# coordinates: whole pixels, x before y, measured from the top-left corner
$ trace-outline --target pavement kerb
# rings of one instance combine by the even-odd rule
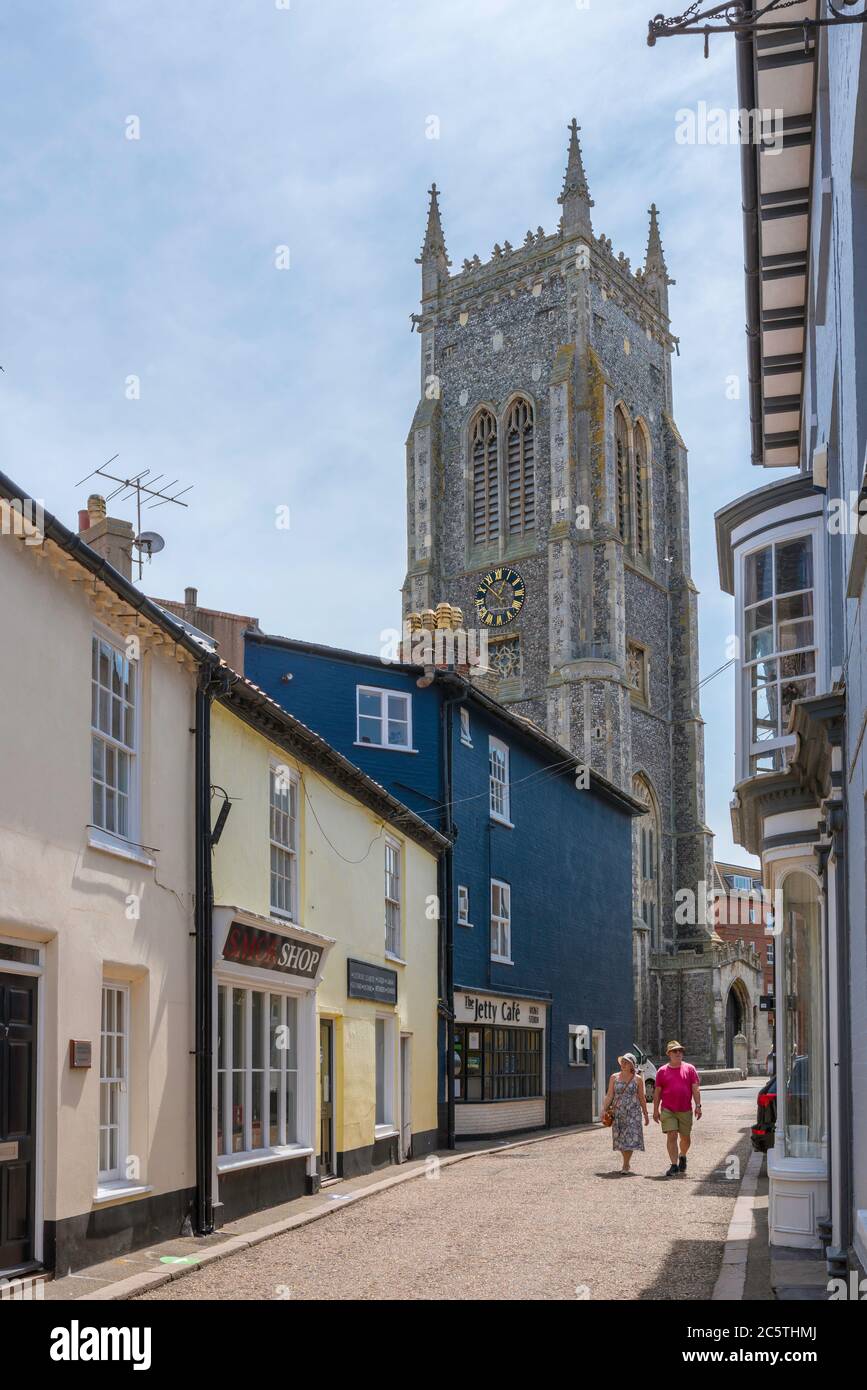
[[[720,1271],[712,1296],[712,1301],[742,1301],[746,1282],[748,1252],[754,1233],[753,1216],[758,1178],[764,1156],[759,1151],[752,1151],[745,1170],[728,1229]]]
[[[231,1236],[219,1245],[204,1251],[193,1262],[129,1276],[72,1301],[123,1301],[191,1274],[204,1265],[209,1264],[326,1217],[358,1201],[404,1183],[426,1176],[427,1168],[423,1161],[408,1170],[400,1169],[377,1182],[347,1193],[343,1201],[311,1211],[306,1211],[248,1233]],[[440,1167],[447,1167],[467,1160],[599,1129],[597,1122],[548,1131],[540,1135],[439,1157]]]

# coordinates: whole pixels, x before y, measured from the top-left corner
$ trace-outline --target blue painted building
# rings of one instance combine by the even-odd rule
[[[437,671],[431,683],[419,686],[420,668],[250,631],[246,634],[245,672],[254,683],[454,841],[442,864],[440,940],[440,1112],[442,1139],[586,1122],[595,1115],[616,1056],[632,1044],[632,817],[644,808],[596,774],[584,772],[574,757],[541,731],[451,671]]]

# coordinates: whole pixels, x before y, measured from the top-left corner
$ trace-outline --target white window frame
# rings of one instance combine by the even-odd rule
[[[356,735],[355,746],[359,747],[384,749],[391,752],[414,753],[412,722],[412,698],[411,693],[395,689],[358,685],[356,689]],[[361,695],[374,695],[379,697],[379,707],[380,741],[376,743],[361,739],[360,720],[362,716],[360,709],[360,699]],[[406,745],[381,741],[384,734],[387,741],[389,724],[387,698],[395,698],[404,701],[406,709],[407,740]],[[364,718],[376,718],[372,714]]]
[[[461,743],[465,746],[472,748],[472,741],[469,709],[465,706],[460,706],[460,729]]]
[[[103,643],[129,664],[134,737],[131,745],[127,745],[101,730],[95,724],[91,713],[90,736],[90,760],[89,838],[92,843],[110,848],[124,846],[138,846],[140,833],[140,761],[142,702],[141,661],[127,656],[126,643],[107,628],[97,624],[91,629],[91,699],[93,695],[94,681],[92,667],[94,642]],[[119,754],[124,754],[128,757],[127,826],[126,832],[114,831],[96,823],[94,819],[93,796],[94,782],[93,767],[93,749],[95,740]]]
[[[217,976],[214,1003],[214,1076],[215,1080],[213,1120],[214,1154],[218,1171],[286,1156],[312,1152],[302,1137],[306,1129],[306,1091],[304,1070],[307,1050],[304,1044],[304,1031],[307,1024],[306,998],[304,994],[274,987],[270,982],[258,981],[249,983],[236,977]],[[268,1078],[271,1070],[278,1071],[280,1078],[278,1094],[278,1144],[264,1143],[259,1149],[252,1146],[253,1097],[252,1034],[253,1014],[251,997],[254,992],[264,995],[263,1018],[263,1073]],[[232,1151],[232,1086],[234,1071],[234,1043],[232,1013],[233,992],[236,988],[245,994],[244,1013],[244,1110],[243,1149]],[[283,1001],[295,999],[295,1068],[287,1067],[289,1049],[280,1051],[280,1069],[270,1067],[270,995],[281,999],[281,1026],[286,1026],[287,1006]],[[287,1139],[286,1088],[286,1073],[295,1070],[295,1140]],[[225,991],[224,1016],[224,1067],[219,1067],[218,1028],[220,991]],[[270,1127],[270,1087],[266,1082],[263,1086],[262,1117],[266,1138]],[[224,1131],[223,1136],[223,1152],[219,1152],[217,1100],[222,1086]]]
[[[463,885],[458,885],[457,894],[457,925],[469,928],[472,924],[469,917],[469,890],[467,886]]]
[[[488,764],[489,796],[489,813],[492,819],[512,829],[510,801],[510,751],[508,745],[492,735],[489,738],[489,760]],[[495,755],[501,755],[503,760],[503,777],[499,778],[494,776]]]
[[[129,1133],[130,1021],[130,990],[128,984],[104,979],[101,984],[99,1101],[98,1122],[98,1186],[102,1187],[108,1184],[124,1184],[128,1182],[126,1166],[129,1155]],[[114,1127],[102,1123],[102,1099],[104,1086],[117,1086],[117,1162],[111,1169],[99,1166],[102,1155],[102,1132]],[[123,998],[123,1026],[121,1030],[114,1029],[109,1033],[103,1027],[107,991]],[[119,1073],[115,1067],[112,1076],[105,1076],[104,1055],[105,1050],[104,1039],[108,1037],[121,1038],[123,1043],[123,1067]]]
[[[403,959],[403,863],[402,846],[399,840],[386,835],[384,851],[384,875],[385,953],[388,958]],[[392,859],[396,859],[396,897],[390,894],[395,876],[389,864]],[[393,916],[396,909],[396,942],[394,934],[394,923],[389,921],[391,908]]]
[[[736,715],[738,780],[763,774],[750,772],[751,756],[794,744],[794,735],[785,735],[775,740],[765,740],[753,747],[752,742],[752,700],[751,677],[747,660],[745,601],[745,577],[748,558],[769,546],[782,544],[804,537],[810,537],[812,544],[813,566],[813,647],[816,653],[815,666],[815,687],[817,692],[827,690],[829,685],[827,632],[825,615],[826,599],[820,585],[820,577],[825,574],[826,554],[824,529],[821,516],[794,517],[788,522],[778,523],[767,517],[764,526],[747,542],[735,543],[736,555],[736,628],[739,656],[739,671],[736,683]]]
[[[511,888],[509,884],[492,877],[490,881],[490,961],[511,965],[514,963],[511,954]],[[506,911],[494,914],[495,888],[500,892],[500,904]],[[494,949],[494,937],[495,925],[497,936],[497,950]],[[505,945],[505,953],[501,948]]]
[[[374,1037],[374,1089],[375,1093],[374,1130],[375,1140],[397,1134],[396,1122],[397,1110],[395,1091],[396,1087],[395,1044],[396,1018],[394,1014],[377,1014],[375,1018]],[[379,1023],[383,1025],[384,1039],[384,1061],[383,1094],[384,1107],[383,1118],[379,1118],[376,1071],[376,1034]]]
[[[298,917],[299,886],[298,882],[299,862],[298,844],[299,840],[300,780],[296,771],[275,760],[270,760],[269,769],[269,903],[270,915],[276,918],[297,923]],[[290,864],[289,882],[290,902],[288,909],[274,903],[272,859],[274,850],[289,856]],[[273,838],[273,813],[275,809],[288,817],[290,839],[289,843]],[[286,793],[289,799],[289,811],[274,806],[275,780],[277,775],[289,784]],[[291,813],[294,801],[294,818]]]

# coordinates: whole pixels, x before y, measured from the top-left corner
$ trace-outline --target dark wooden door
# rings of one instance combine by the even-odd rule
[[[319,1176],[326,1177],[333,1174],[334,1103],[333,1064],[333,1023],[329,1020],[320,1020],[320,1145],[318,1159]]]
[[[0,1275],[31,1264],[34,1259],[34,1240],[36,1161],[36,1061],[37,979],[25,976],[0,974]]]

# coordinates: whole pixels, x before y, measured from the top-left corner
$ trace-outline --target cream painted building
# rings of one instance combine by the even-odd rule
[[[352,1175],[434,1150],[437,1131],[438,855],[447,841],[251,684],[239,679],[215,701],[211,715],[211,770],[214,824],[223,803],[231,806],[213,854],[213,1193],[215,1225],[317,1189],[324,1178]]]
[[[13,484],[0,474],[0,691],[0,1096],[0,1277],[42,1265],[60,1274],[180,1231],[191,1216],[194,1186],[192,1015],[194,848],[194,697],[198,656],[196,644],[99,554],[52,518],[21,504]],[[129,528],[93,515],[83,533],[129,571]]]
[[[437,1129],[438,858],[447,840],[223,662],[212,640],[141,594],[130,580],[133,534],[129,524],[106,517],[103,499],[91,498],[76,536],[0,473],[0,1117],[0,1280],[47,1268],[61,1274],[186,1231],[204,1235],[220,1222],[316,1189],[323,1177],[348,1175],[433,1150]]]

